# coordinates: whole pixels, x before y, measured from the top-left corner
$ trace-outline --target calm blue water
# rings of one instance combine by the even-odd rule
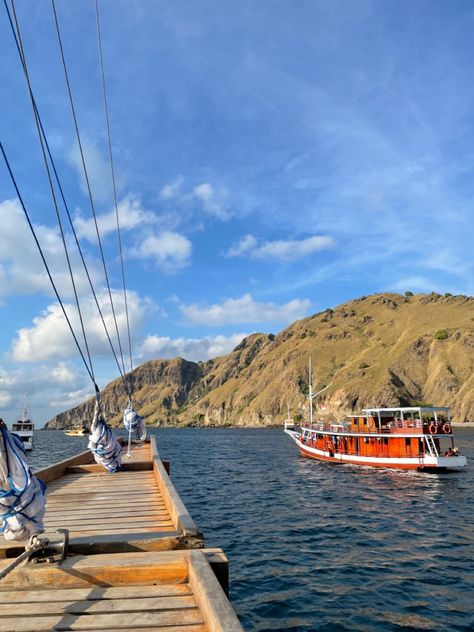
[[[468,468],[463,472],[440,475],[412,473],[320,463],[300,458],[290,439],[279,429],[214,429],[155,430],[162,458],[171,459],[171,477],[193,518],[204,533],[207,546],[223,548],[230,560],[231,600],[246,631],[312,631],[473,630],[474,556],[474,429],[456,429],[457,442],[468,459]],[[62,432],[37,432],[35,449],[29,460],[34,468],[69,456],[86,446],[86,439],[66,437]]]

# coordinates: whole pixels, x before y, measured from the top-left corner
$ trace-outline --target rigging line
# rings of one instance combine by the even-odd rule
[[[74,340],[87,372],[93,383],[95,388],[96,394],[100,394],[99,390],[77,338],[71,323],[57,289],[48,266],[47,262],[26,208],[8,159],[1,140],[0,141],[0,150],[1,152],[15,190],[28,224],[33,237],[37,246],[48,276],[69,328]]]
[[[67,68],[62,41],[57,13],[56,11],[55,0],[51,0],[51,2],[62,62],[69,98],[79,150],[88,192],[89,199],[93,216],[105,277],[107,285],[109,298],[116,332],[122,365],[123,373],[126,374],[123,352],[111,290],[109,280],[97,219],[89,178],[85,161],[75,108]]]
[[[69,209],[56,167],[38,109],[32,91],[31,93],[33,105],[41,130],[42,135],[55,178],[66,212],[80,257],[100,316],[103,327],[119,372],[123,380],[126,391],[129,396],[128,385],[125,379],[112,342],[94,287],[80,244]],[[4,0],[5,6],[16,45],[20,58],[23,64],[22,54],[21,50],[6,0]]]
[[[131,337],[128,305],[123,254],[117,198],[115,172],[113,156],[109,116],[108,100],[106,86],[103,57],[102,43],[98,0],[95,0],[96,16],[98,43],[103,93],[106,124],[111,171],[117,230],[119,251],[120,255],[122,279],[125,309],[126,317],[128,340],[130,367],[130,387],[133,394],[133,363]]]
[[[38,116],[33,102],[34,102],[30,79],[29,75],[18,21],[15,6],[14,0],[11,0],[11,3],[20,53],[20,56],[28,89],[35,120],[38,136],[40,142],[44,164],[46,169],[49,185],[57,219],[64,251],[68,268],[81,327],[83,338],[92,377],[95,383],[95,378],[92,360],[86,333],[85,328],[84,321],[78,295],[70,258],[67,246],[59,208],[44,145],[38,120]]]

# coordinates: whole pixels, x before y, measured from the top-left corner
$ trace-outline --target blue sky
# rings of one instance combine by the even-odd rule
[[[294,320],[357,296],[380,291],[432,291],[473,294],[473,84],[472,77],[474,7],[470,1],[336,1],[271,0],[211,1],[101,0],[102,37],[133,335],[134,362],[179,355],[196,361],[229,352],[245,334],[256,331],[276,332]],[[12,421],[21,410],[24,393],[29,392],[31,412],[41,422],[90,395],[92,390],[47,282],[3,164],[0,168],[0,407],[5,420]],[[104,280],[79,161],[49,0],[17,0],[16,4],[35,95],[77,229],[105,309]],[[98,60],[94,0],[56,2],[83,142],[120,322],[124,326],[116,235],[113,228],[113,202]],[[72,306],[72,295],[24,80],[3,6],[0,15],[0,134],[64,300]],[[100,387],[117,376],[83,276],[77,266],[80,293]]]

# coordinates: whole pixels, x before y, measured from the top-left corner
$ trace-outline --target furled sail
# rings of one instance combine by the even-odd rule
[[[2,523],[0,529],[6,540],[25,540],[34,534],[44,532],[43,520],[45,511],[45,495],[46,485],[32,474],[21,439],[17,436],[9,432],[2,420],[0,420],[0,519]]]
[[[143,442],[146,438],[146,429],[145,424],[143,419],[133,408],[132,404],[130,403],[125,410],[123,419],[125,428],[129,433],[135,432],[138,440]]]
[[[110,428],[104,419],[102,414],[97,404],[96,405],[93,422],[92,423],[88,446],[92,453],[96,462],[102,465],[107,469],[109,473],[113,473],[120,469],[122,465],[120,453],[122,449],[121,445],[114,436]]]

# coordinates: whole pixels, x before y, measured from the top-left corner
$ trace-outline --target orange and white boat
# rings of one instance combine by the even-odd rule
[[[302,425],[299,433],[291,422],[285,421],[285,432],[290,435],[300,450],[302,456],[334,462],[403,469],[416,469],[428,471],[437,471],[463,468],[466,464],[466,459],[455,446],[449,408],[441,407],[401,407],[399,408],[371,408],[362,410],[361,414],[349,416],[346,421],[335,423],[319,421]]]
[[[363,409],[360,414],[350,415],[345,421],[334,423],[325,420],[313,421],[313,399],[320,393],[312,394],[311,377],[308,396],[310,412],[309,422],[301,424],[300,431],[296,429],[294,422],[289,419],[285,420],[285,431],[294,441],[298,447],[302,456],[321,460],[370,466],[431,471],[439,471],[464,468],[466,464],[466,458],[460,454],[459,449],[455,446],[449,407],[417,407],[371,408]]]

